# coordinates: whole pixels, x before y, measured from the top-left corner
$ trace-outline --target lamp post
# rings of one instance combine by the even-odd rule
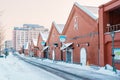
[[[115,55],[114,52],[114,40],[115,32],[113,31],[111,32],[110,33],[112,40],[112,63],[113,71],[117,72],[116,71],[114,60]]]
[[[46,42],[45,41],[41,41],[41,43],[39,43],[43,46],[41,47],[44,48],[46,44]],[[40,56],[43,60],[42,53],[44,53],[43,51],[40,55]]]
[[[65,35],[61,35],[60,34],[59,39],[61,43],[61,48],[63,45],[63,44],[66,40],[66,36]],[[63,62],[63,51],[61,49],[61,59]]]

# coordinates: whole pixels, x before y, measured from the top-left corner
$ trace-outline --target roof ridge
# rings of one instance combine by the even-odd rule
[[[40,34],[43,40],[46,42],[48,38],[49,32],[45,33],[47,32],[40,32]],[[46,35],[46,36],[45,37],[45,35]]]
[[[75,5],[79,8],[81,9],[91,17],[95,20],[97,20],[99,18],[95,16],[92,11],[83,6],[76,2],[73,4]],[[93,7],[92,5],[91,7]]]
[[[53,23],[55,26],[57,30],[60,34],[62,34],[62,30],[61,32],[60,29],[58,25],[58,24],[55,23],[55,20]],[[59,28],[59,29],[58,30],[58,28]]]

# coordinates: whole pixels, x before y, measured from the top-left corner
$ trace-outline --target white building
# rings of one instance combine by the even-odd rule
[[[36,24],[24,24],[23,27],[14,27],[13,35],[13,39],[14,49],[16,50],[20,50],[26,42],[29,42],[33,39],[38,39],[38,35],[40,31],[44,31],[49,29],[45,29],[44,26],[40,26]]]
[[[8,49],[13,48],[12,40],[9,40],[5,41],[5,48],[10,48]]]

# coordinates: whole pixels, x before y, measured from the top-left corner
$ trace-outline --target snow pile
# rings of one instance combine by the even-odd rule
[[[120,70],[116,70],[116,72],[113,71],[113,67],[111,65],[107,64],[106,63],[105,67],[101,67],[97,72],[109,75],[120,76]]]
[[[113,67],[111,65],[107,64],[106,64],[104,68],[108,70],[113,71]]]
[[[113,70],[112,72],[113,69],[112,66],[108,65],[107,63],[107,66],[106,64],[107,68],[106,70],[105,67],[98,67],[98,69],[91,68],[91,66],[82,66],[79,64],[68,63],[60,61],[54,61],[47,59],[42,60],[45,62],[54,63],[60,65],[69,67],[74,68],[85,70],[87,70],[99,73],[104,74],[106,74],[112,76],[119,76],[120,74],[120,69],[119,71],[118,69],[116,74]]]

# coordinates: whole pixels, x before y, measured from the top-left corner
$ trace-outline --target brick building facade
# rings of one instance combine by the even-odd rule
[[[100,36],[99,34],[100,38],[100,65],[103,66],[107,64],[108,64],[112,65],[113,61],[112,63],[112,40],[111,34],[112,32],[115,33],[113,40],[114,42],[113,46],[115,51],[115,49],[119,50],[120,53],[120,0],[113,0],[105,4],[100,6],[99,9],[99,30]],[[120,69],[120,60],[120,55],[118,56],[117,56],[119,59],[117,60],[113,60],[115,61],[115,63],[116,67]],[[114,59],[116,58],[116,56],[115,55]]]
[[[68,19],[62,34],[66,36],[67,37],[66,41],[63,45],[63,46],[65,45],[66,46],[63,51],[64,53],[66,63],[67,62],[74,63],[78,63],[83,65],[92,64],[96,64],[96,65],[100,63],[98,61],[99,57],[98,59],[99,54],[98,49],[98,28],[97,17],[94,15],[95,14],[90,11],[93,10],[98,10],[98,9],[94,7],[90,7],[89,5],[89,9],[86,7],[82,6],[77,3],[74,4]],[[89,10],[90,9],[92,10]]]
[[[54,21],[51,26],[51,28],[49,36],[47,42],[48,47],[49,45],[49,58],[53,60],[62,60],[62,54],[60,49],[61,45],[61,43],[59,39],[59,37],[62,33],[64,26],[63,24],[56,24]]]

